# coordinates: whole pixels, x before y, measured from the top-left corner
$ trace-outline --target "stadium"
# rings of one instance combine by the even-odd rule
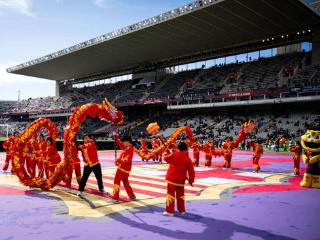
[[[312,202],[320,197],[320,174],[319,170],[320,134],[320,2],[303,0],[198,0],[114,31],[60,50],[8,68],[7,73],[44,79],[55,82],[55,96],[32,98],[15,101],[0,101],[0,163],[2,171],[0,175],[0,197],[4,204],[0,212],[3,217],[1,239],[148,239],[320,239],[318,223],[320,207]],[[192,182],[192,172],[176,186],[177,212],[171,217],[170,170],[179,168],[182,158],[175,167],[172,159],[186,150],[194,165],[195,178]],[[39,136],[45,139],[49,137],[60,160],[51,166],[49,151],[36,144]],[[95,145],[98,159],[91,165],[91,150],[83,150],[91,141]],[[186,210],[180,206],[178,189],[184,185],[182,198],[186,203]],[[96,165],[100,167],[102,187],[99,182]],[[87,168],[94,172],[85,179]],[[132,167],[127,166],[130,153]]]

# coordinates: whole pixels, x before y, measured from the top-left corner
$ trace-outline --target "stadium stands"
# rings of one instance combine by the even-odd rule
[[[308,53],[300,52],[259,59],[254,61],[233,63],[225,65],[214,66],[207,69],[203,68],[199,69],[180,72],[174,74],[170,73],[157,82],[155,87],[150,88],[144,87],[135,88],[130,80],[91,87],[75,88],[70,92],[58,98],[54,97],[30,99],[17,102],[14,107],[5,109],[12,109],[13,112],[28,112],[46,110],[71,109],[76,106],[91,102],[101,102],[105,97],[117,105],[130,105],[139,103],[144,101],[161,100],[165,102],[170,100],[189,101],[205,100],[214,96],[218,96],[222,97],[230,93],[240,93],[256,91],[256,95],[260,92],[264,95],[270,88],[274,93],[276,89],[281,89],[286,88],[285,92],[298,92],[311,91],[315,89],[320,90],[319,85],[320,65],[308,65]]]
[[[157,91],[152,93],[148,96],[148,99],[172,99],[176,97],[179,92],[180,89],[183,89],[184,85],[189,81],[187,80],[193,80],[196,76],[199,71],[200,70],[189,70],[191,71],[186,71],[182,72],[172,75],[165,79],[164,78],[165,83],[159,88],[158,89],[156,88]]]
[[[320,65],[310,65],[309,53],[301,52],[288,54],[246,62],[240,62],[204,68],[179,72],[174,74],[170,73],[163,77],[153,87],[147,87],[143,84],[137,87],[129,80],[108,84],[90,87],[76,88],[58,98],[54,97],[30,99],[17,102],[9,102],[1,105],[0,112],[28,112],[70,109],[88,102],[100,102],[106,97],[116,105],[133,105],[155,100],[170,101],[206,101],[207,97],[225,97],[229,94],[252,91],[264,93],[277,94],[281,89],[290,94],[302,94],[307,91],[320,91]],[[296,139],[305,129],[308,124],[320,120],[320,116],[317,112],[308,114],[297,112],[275,116],[270,112],[256,112],[245,115],[222,113],[201,113],[197,115],[185,113],[173,114],[155,111],[151,118],[140,114],[129,118],[124,125],[118,127],[99,121],[89,119],[82,125],[79,136],[84,133],[91,133],[102,138],[112,138],[112,131],[125,132],[130,132],[136,140],[141,134],[145,133],[145,129],[150,122],[157,121],[161,127],[161,133],[167,138],[178,126],[190,125],[198,138],[204,141],[209,138],[214,138],[218,147],[226,136],[236,136],[242,123],[248,118],[257,122],[259,126],[257,137],[267,140],[272,139],[276,140],[278,136],[282,135],[289,139]],[[12,119],[6,115],[1,115],[0,123],[9,123],[12,129],[22,131],[31,121]],[[65,118],[56,118],[55,121],[62,135],[64,129],[67,124]]]
[[[23,100],[19,102],[17,102],[11,111],[14,112],[29,112],[33,111],[52,110],[63,109],[67,109],[71,107],[73,100],[72,98],[69,94],[62,97],[56,98],[58,97],[53,97],[39,98]]]
[[[16,101],[0,101],[0,113],[11,111],[13,108],[17,103]]]

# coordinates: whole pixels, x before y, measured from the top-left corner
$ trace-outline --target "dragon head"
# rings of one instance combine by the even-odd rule
[[[301,145],[305,150],[316,153],[320,152],[320,131],[318,130],[307,130],[304,135],[301,136]]]
[[[253,132],[257,130],[257,126],[255,122],[250,120],[246,122],[241,126],[241,129],[246,133],[248,133]]]
[[[114,107],[105,97],[105,99],[102,104],[102,108],[103,108],[105,112],[105,116],[104,120],[107,120],[113,123],[114,124],[118,125],[123,123],[123,114],[120,110],[119,112],[116,107]]]

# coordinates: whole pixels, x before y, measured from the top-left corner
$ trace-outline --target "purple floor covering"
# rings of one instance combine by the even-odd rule
[[[320,209],[319,205],[320,191],[316,190],[303,191],[299,191],[268,193],[240,194],[228,194],[224,199],[213,201],[195,201],[186,203],[188,212],[185,216],[168,217],[162,216],[164,205],[140,208],[111,215],[100,218],[89,218],[69,217],[68,211],[63,202],[54,198],[48,198],[45,194],[0,196],[1,201],[0,216],[0,239],[12,240],[17,239],[135,239],[187,239],[191,240],[198,239],[308,239],[320,239],[319,217]]]

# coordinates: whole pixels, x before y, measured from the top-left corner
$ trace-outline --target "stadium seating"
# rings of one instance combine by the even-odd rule
[[[0,101],[0,113],[2,113],[7,112],[12,110],[17,103],[16,101]]]
[[[58,97],[53,97],[39,98],[23,100],[16,103],[16,105],[12,108],[12,112],[28,112],[46,110],[48,110],[67,109],[71,107],[73,101],[71,96],[69,94],[62,97],[56,98]]]
[[[19,102],[11,102],[1,103],[0,113],[9,112],[37,112],[47,110],[69,109],[90,102],[101,102],[105,97],[117,105],[127,104],[131,105],[156,100],[203,101],[208,96],[224,96],[224,94],[267,89],[277,89],[284,87],[288,89],[290,94],[304,93],[306,91],[320,91],[320,65],[310,65],[308,59],[308,53],[300,52],[268,58],[261,58],[257,60],[248,62],[242,62],[216,66],[207,69],[203,68],[175,73],[170,73],[161,78],[152,88],[142,85],[137,88],[132,85],[132,81],[128,80],[115,83],[83,88],[76,88],[60,97],[52,97],[23,100]],[[84,133],[92,133],[103,138],[112,138],[112,132],[116,130],[121,133],[129,132],[137,139],[144,132],[148,124],[154,121],[158,122],[162,129],[161,134],[167,137],[179,126],[190,125],[198,138],[204,141],[209,138],[214,138],[218,146],[227,136],[235,137],[238,133],[240,125],[248,118],[256,121],[260,127],[256,137],[264,139],[276,139],[278,135],[283,135],[287,138],[295,139],[303,132],[308,124],[320,120],[320,113],[312,113],[307,116],[298,112],[293,112],[288,115],[281,115],[276,117],[266,112],[254,113],[243,116],[231,114],[201,114],[197,116],[185,113],[179,115],[157,112],[150,118],[142,115],[127,119],[125,124],[119,127],[113,126],[104,122],[89,119],[82,125],[79,137]],[[10,123],[12,129],[22,131],[31,121],[18,121],[4,115],[0,115],[0,124]],[[67,123],[61,119],[55,120],[61,135]]]
[[[106,97],[115,104],[126,104],[130,105],[139,103],[146,100],[161,100],[165,101],[172,100],[186,101],[193,100],[203,100],[208,96],[222,96],[227,93],[256,91],[263,89],[275,89],[283,87],[289,88],[291,92],[304,91],[310,91],[315,87],[319,88],[320,65],[307,65],[308,53],[301,52],[266,58],[261,58],[255,61],[236,63],[211,67],[207,69],[203,68],[199,69],[180,72],[174,74],[170,73],[164,77],[151,88],[133,88],[132,81],[128,80],[115,83],[83,88],[74,88],[72,92],[69,92],[58,98],[54,97],[30,99],[17,102],[13,107],[5,109],[10,109],[14,112],[27,112],[47,110],[68,109],[90,102],[100,102]]]
[[[151,93],[148,97],[148,99],[171,99],[176,97],[179,92],[180,89],[183,89],[183,87],[189,79],[193,80],[199,71],[200,70],[189,70],[191,71],[186,71],[174,74],[168,78],[165,79],[166,82],[160,88],[156,89],[158,91]]]

